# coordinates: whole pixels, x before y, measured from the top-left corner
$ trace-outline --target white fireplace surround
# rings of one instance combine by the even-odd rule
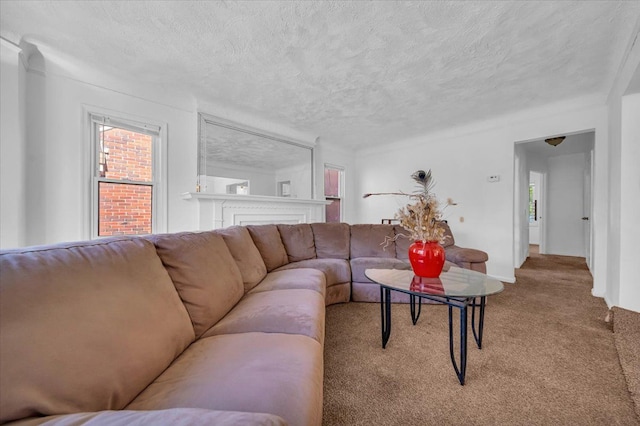
[[[189,192],[182,195],[183,199],[198,201],[198,229],[202,231],[223,228],[236,225],[275,224],[273,223],[288,224],[324,222],[325,218],[325,206],[330,201],[264,196]]]

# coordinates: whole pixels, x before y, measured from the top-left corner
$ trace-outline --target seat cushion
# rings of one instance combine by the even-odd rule
[[[307,268],[296,268],[294,269],[272,271],[256,286],[248,293],[254,293],[266,291],[290,289],[306,289],[313,290],[319,293],[324,297],[326,293],[326,281],[325,274],[321,271],[317,269]]]
[[[265,225],[248,225],[247,228],[254,242],[260,253],[268,271],[275,269],[288,263],[288,258],[287,253],[281,239],[277,226],[273,224],[267,224]]]
[[[323,295],[313,290],[299,289],[290,289],[286,290],[277,290],[247,294],[230,313],[203,335],[205,337],[225,334],[255,332],[297,334],[305,335],[323,343],[324,333],[325,304]]]
[[[323,360],[322,346],[316,340],[300,335],[273,333],[240,333],[215,336],[202,339],[192,344],[174,363],[141,393],[127,408],[133,410],[151,410],[184,407],[273,414],[283,418],[290,426],[320,425],[322,420]]]
[[[193,408],[175,408],[164,410],[142,411],[125,410],[78,413],[66,415],[31,418],[12,423],[11,426],[38,426],[42,425],[51,426],[102,425],[115,426],[148,425],[195,426],[205,425],[228,426],[286,426],[286,422],[280,417],[270,414],[212,410]]]
[[[35,416],[45,416],[81,412],[122,409],[175,359],[194,339],[194,331],[188,314],[152,243],[142,238],[117,238],[94,241],[0,252],[0,293],[0,422]]]
[[[258,249],[254,243],[246,227],[238,226],[234,226],[227,228],[212,231],[222,235],[241,273],[243,280],[245,292],[250,290],[258,284],[267,274],[267,268]]]
[[[242,276],[222,236],[211,231],[201,233],[187,233],[156,235],[148,237],[155,245],[158,253],[190,315],[196,337],[198,337],[228,313],[244,294]]]
[[[320,270],[325,274],[327,287],[342,283],[349,282],[351,279],[351,273],[349,263],[349,261],[341,259],[311,259],[302,261],[290,263],[276,270],[278,271],[301,268],[311,268]]]
[[[284,245],[287,253],[289,262],[295,262],[315,258],[316,256],[313,233],[310,224],[303,223],[294,225],[281,224],[277,225]]]
[[[312,223],[311,226],[313,233],[317,258],[326,258],[349,259],[350,251],[350,228],[348,224],[344,223]]]
[[[396,257],[395,243],[393,239],[395,236],[393,225],[371,224],[357,224],[351,226],[350,257],[352,259],[360,257],[377,257],[392,258]]]
[[[391,258],[364,257],[360,258],[351,259],[350,264],[351,264],[352,280],[354,282],[372,282],[365,276],[365,269],[411,269],[411,265],[407,262],[399,259]]]

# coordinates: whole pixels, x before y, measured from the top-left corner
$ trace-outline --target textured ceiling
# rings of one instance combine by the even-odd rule
[[[205,158],[207,164],[224,164],[230,166],[237,166],[275,171],[293,167],[307,167],[311,171],[312,157],[310,148],[298,146],[248,133],[211,124],[206,124],[204,130],[206,145],[206,154]],[[205,166],[206,173],[211,175],[209,168]]]
[[[283,1],[279,2],[89,1],[51,1],[45,2],[1,1],[1,36],[18,44],[22,39],[38,46],[45,46],[78,61],[78,65],[93,67],[125,81],[140,81],[189,93],[201,101],[228,106],[320,136],[324,140],[352,147],[384,143],[503,114],[587,95],[607,95],[640,15],[640,2],[591,1],[499,2]]]

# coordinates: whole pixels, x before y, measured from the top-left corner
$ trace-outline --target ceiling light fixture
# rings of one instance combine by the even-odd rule
[[[567,136],[559,136],[561,137],[557,137],[545,139],[545,141],[546,143],[555,147],[556,146],[563,142],[566,137]]]

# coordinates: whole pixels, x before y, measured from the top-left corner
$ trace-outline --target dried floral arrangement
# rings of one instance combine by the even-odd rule
[[[444,209],[440,210],[440,204],[432,190],[435,183],[433,179],[431,171],[418,170],[410,176],[418,183],[419,189],[410,194],[402,192],[380,193],[370,193],[363,195],[364,199],[373,195],[399,195],[406,196],[414,202],[407,204],[396,213],[395,218],[399,220],[401,225],[408,233],[408,235],[397,234],[395,238],[387,238],[383,244],[387,245],[391,242],[402,236],[407,237],[415,241],[434,242],[444,243],[446,239],[444,228],[440,225],[442,218],[442,213]],[[451,198],[448,198],[444,208],[455,204]]]

